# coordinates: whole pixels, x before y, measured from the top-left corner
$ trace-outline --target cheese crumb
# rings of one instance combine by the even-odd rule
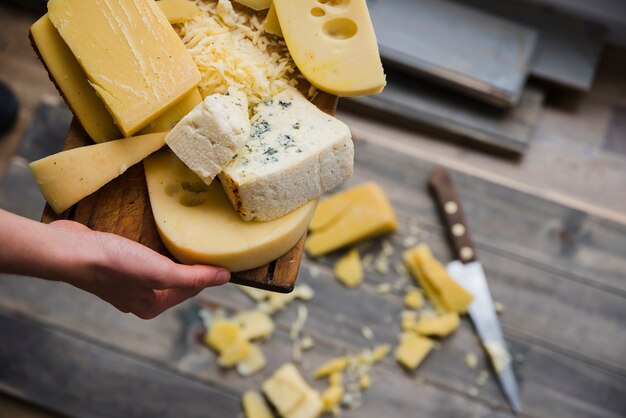
[[[472,353],[467,353],[465,356],[465,363],[468,368],[472,370],[474,370],[477,366],[478,361],[476,355]]]

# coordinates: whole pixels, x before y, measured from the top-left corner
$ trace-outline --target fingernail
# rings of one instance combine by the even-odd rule
[[[219,271],[216,277],[218,283],[223,284],[229,281],[230,279],[230,272],[225,270]]]

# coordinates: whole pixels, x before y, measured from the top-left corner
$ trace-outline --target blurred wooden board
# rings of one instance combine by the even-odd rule
[[[515,106],[520,100],[536,45],[537,37],[535,31],[519,24],[444,0],[397,0],[392,3],[382,0],[369,0],[368,5],[377,35],[381,55],[386,63],[411,73],[429,77],[501,107]]]
[[[140,243],[157,252],[174,259],[162,242],[158,233],[151,208],[142,162],[129,168],[126,172],[97,191],[79,202],[70,209],[59,215],[55,214],[47,204],[42,215],[42,222],[48,223],[60,219],[70,219],[83,224],[96,231],[113,233]],[[273,262],[249,271],[234,273],[231,278],[232,283],[255,287],[276,292],[287,293],[293,290],[297,277],[306,234],[290,251]],[[76,118],[70,127],[64,149],[69,149],[88,145],[93,143]],[[322,110],[330,114],[336,113],[337,96],[319,93],[313,102]]]
[[[500,320],[513,355],[526,417],[566,416],[570,418],[621,417],[626,406],[623,394],[626,389],[626,335],[622,332],[626,293],[626,235],[626,226],[544,199],[457,172],[453,173],[495,299],[506,306]],[[241,378],[235,371],[218,368],[216,354],[201,344],[203,326],[197,311],[221,307],[232,313],[250,309],[255,305],[233,285],[204,290],[199,296],[148,322],[121,313],[88,293],[56,283],[4,276],[0,282],[0,335],[10,335],[2,351],[2,364],[11,365],[0,369],[0,387],[18,397],[72,416],[111,417],[110,411],[145,411],[147,395],[158,396],[157,405],[171,404],[181,417],[197,416],[179,403],[181,397],[198,406],[201,389],[182,394],[193,382],[206,387],[206,394],[221,390],[227,399],[254,388],[284,362],[291,361],[292,343],[289,334],[299,303],[276,315],[275,336],[260,344],[269,365],[255,378]],[[316,340],[315,347],[303,353],[303,362],[298,366],[306,379],[321,390],[328,382],[312,380],[312,369],[333,357],[383,343],[395,345],[400,331],[399,316],[404,307],[402,290],[381,296],[375,288],[381,283],[395,284],[399,277],[393,268],[401,258],[408,236],[429,244],[435,255],[445,263],[451,256],[433,203],[424,183],[434,163],[363,141],[357,141],[355,174],[346,187],[374,179],[385,189],[398,215],[400,233],[374,241],[361,254],[377,256],[386,240],[393,246],[388,275],[368,269],[364,286],[348,291],[333,278],[332,266],[343,250],[318,260],[304,260],[300,280],[314,288],[315,298],[306,304],[308,315],[303,332]],[[477,374],[488,367],[470,323],[464,319],[459,330],[431,353],[416,373],[406,373],[390,356],[372,371],[373,386],[364,393],[362,408],[342,412],[342,416],[363,418],[423,416],[512,417],[492,376],[474,397],[467,392],[474,385]],[[126,385],[121,379],[146,386],[146,394],[138,393],[139,399],[121,395],[117,389]],[[208,417],[234,416],[227,405],[203,410]],[[152,386],[155,367],[171,374],[175,390],[160,377]],[[480,361],[476,370],[466,368],[463,358],[468,353],[475,353]],[[373,331],[374,341],[366,341],[360,332],[366,325]],[[122,365],[139,363],[151,367],[131,367],[124,375]],[[64,376],[71,390],[59,386],[57,376]]]
[[[536,77],[565,87],[582,91],[589,91],[592,85],[602,50],[605,32],[599,25],[587,22],[579,18],[525,1],[513,0],[504,2],[499,0],[454,0],[463,4],[530,27],[537,31],[539,37],[537,51],[530,67],[530,73]]]
[[[364,108],[379,117],[391,115],[413,122],[423,124],[473,140],[479,143],[511,153],[522,154],[528,146],[535,126],[538,122],[544,98],[544,91],[529,85],[524,91],[517,107],[510,109],[500,109],[459,94],[421,79],[404,74],[399,71],[387,69],[387,85],[383,92],[374,96],[351,98],[342,102],[342,106]]]

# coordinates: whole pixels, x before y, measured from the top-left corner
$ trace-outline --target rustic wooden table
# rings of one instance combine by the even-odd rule
[[[623,127],[626,116],[626,51],[611,51],[606,55],[592,94],[573,102],[554,99],[549,102],[525,159],[513,161],[481,153],[405,127],[376,124],[353,114],[338,114],[350,124],[356,139],[356,169],[348,186],[368,180],[378,181],[390,196],[401,223],[399,234],[374,241],[367,253],[377,254],[384,239],[394,244],[391,266],[398,260],[407,235],[428,243],[439,258],[448,262],[450,254],[431,198],[424,187],[427,175],[437,163],[451,167],[494,298],[506,307],[501,319],[507,341],[515,357],[524,417],[621,417],[626,415],[626,244],[626,140]],[[259,388],[259,377],[243,379],[234,372],[219,370],[215,355],[197,341],[203,327],[197,313],[202,308],[223,307],[233,312],[253,307],[252,302],[231,284],[208,291],[148,322],[121,313],[92,296],[62,284],[4,276],[0,278],[0,390],[9,396],[0,396],[0,409],[11,416],[132,417],[158,416],[165,417],[237,417],[240,413],[239,397],[245,388]],[[424,416],[502,417],[511,415],[493,377],[475,394],[470,394],[479,370],[486,368],[478,341],[466,319],[459,330],[432,353],[415,373],[405,373],[390,356],[375,370],[372,387],[365,393],[362,408],[342,414],[347,417]],[[335,255],[319,260],[305,260],[298,280],[315,288],[315,298],[306,304],[310,315],[303,331],[316,339],[316,346],[305,354],[301,370],[310,381],[311,369],[330,357],[383,342],[396,343],[402,306],[402,293],[377,294],[378,283],[395,283],[398,275],[368,272],[364,287],[346,291],[331,275]],[[21,162],[12,154],[43,94],[57,95],[27,45],[27,27],[36,16],[0,5],[0,79],[11,82],[25,107],[14,133],[0,143],[0,173]],[[288,330],[296,315],[294,305],[276,316],[277,330],[273,338],[262,346],[269,363],[260,376],[265,377],[292,356]],[[464,365],[464,356],[471,351],[481,359],[475,371]],[[367,342],[360,332],[365,325],[373,331],[374,342]],[[19,189],[9,196],[20,200]]]

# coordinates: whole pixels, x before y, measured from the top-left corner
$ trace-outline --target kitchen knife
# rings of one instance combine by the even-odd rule
[[[456,191],[450,174],[444,168],[437,168],[431,174],[428,180],[428,184],[434,195],[448,234],[456,260],[451,262],[447,266],[448,273],[475,297],[469,307],[468,312],[481,342],[489,356],[501,387],[514,413],[519,414],[521,408],[518,393],[511,357],[506,345],[481,263],[478,260],[475,248],[470,237],[468,228],[458,195]]]

